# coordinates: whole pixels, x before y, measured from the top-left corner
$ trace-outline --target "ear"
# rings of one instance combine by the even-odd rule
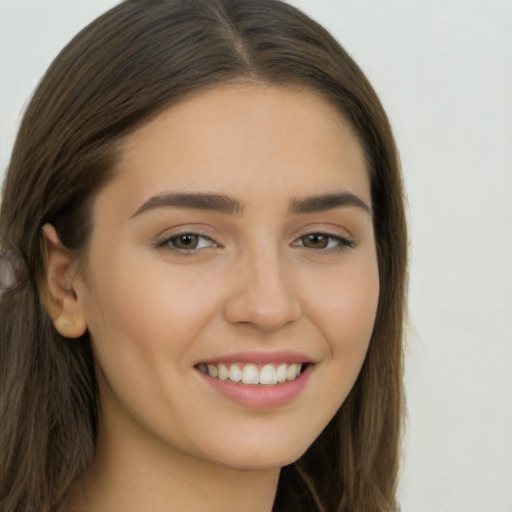
[[[45,277],[42,285],[41,296],[43,304],[50,317],[57,331],[63,336],[69,338],[77,338],[83,335],[87,328],[84,314],[75,289],[74,284],[79,277],[76,268],[77,264],[75,255],[63,246],[54,227],[49,224],[45,224],[42,229],[45,255]]]

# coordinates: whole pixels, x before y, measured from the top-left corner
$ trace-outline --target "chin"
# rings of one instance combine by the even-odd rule
[[[284,446],[281,442],[278,447],[270,446],[260,446],[250,449],[241,449],[231,452],[225,452],[214,457],[210,460],[217,464],[237,470],[242,471],[261,471],[281,468],[294,462],[302,456],[309,447],[311,443],[297,443],[293,445],[288,444]]]

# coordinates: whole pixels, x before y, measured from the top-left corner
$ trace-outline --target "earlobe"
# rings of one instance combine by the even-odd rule
[[[70,316],[62,313],[54,319],[53,322],[56,329],[63,337],[72,338],[77,338],[83,335],[86,331],[86,325],[83,316],[77,317],[76,315]]]
[[[54,227],[50,224],[45,224],[42,229],[42,233],[44,245],[45,267],[45,275],[40,292],[42,302],[56,329],[63,336],[69,338],[77,338],[83,335],[87,328],[85,318],[79,298],[74,287],[74,282],[78,276],[76,270],[76,257],[66,248],[62,244]]]

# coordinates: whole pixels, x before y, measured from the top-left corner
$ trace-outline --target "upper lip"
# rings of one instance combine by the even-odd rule
[[[209,364],[232,363],[248,363],[259,364],[282,363],[312,363],[314,362],[311,357],[300,352],[286,351],[245,351],[217,356],[199,361],[197,363]]]

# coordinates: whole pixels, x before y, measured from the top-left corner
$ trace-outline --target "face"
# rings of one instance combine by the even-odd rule
[[[322,431],[349,393],[363,362],[373,327],[379,291],[378,271],[371,214],[370,189],[362,149],[352,131],[331,105],[315,93],[275,87],[230,85],[204,92],[167,110],[126,139],[116,177],[98,194],[93,211],[93,228],[86,275],[75,288],[90,333],[98,369],[102,425],[128,442],[155,443],[171,453],[233,468],[250,469],[278,467],[297,459]]]

